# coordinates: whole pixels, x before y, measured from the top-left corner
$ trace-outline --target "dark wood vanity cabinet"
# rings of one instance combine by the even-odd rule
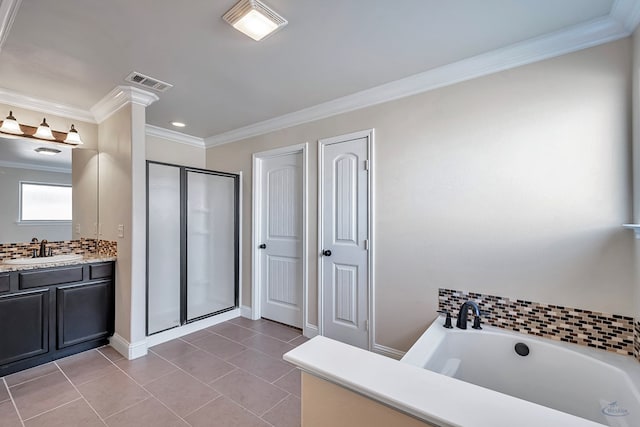
[[[114,262],[99,263],[0,273],[0,377],[11,373],[106,344],[114,331]]]

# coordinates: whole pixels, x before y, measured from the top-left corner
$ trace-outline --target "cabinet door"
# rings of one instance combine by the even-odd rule
[[[17,361],[49,352],[49,290],[41,290],[43,291],[26,292],[0,298],[0,366]]]
[[[80,343],[107,337],[113,333],[113,289],[112,280],[85,284],[57,287],[57,347],[60,349]]]

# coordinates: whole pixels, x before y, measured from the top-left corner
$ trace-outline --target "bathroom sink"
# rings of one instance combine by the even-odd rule
[[[65,262],[72,261],[81,260],[83,257],[83,255],[75,254],[65,254],[61,255],[57,255],[48,257],[28,258],[24,258],[4,260],[2,264],[9,265],[29,265],[49,263]]]

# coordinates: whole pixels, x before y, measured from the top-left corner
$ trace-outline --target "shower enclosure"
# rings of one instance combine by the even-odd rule
[[[239,188],[239,175],[147,161],[147,336],[236,308],[238,304],[239,256],[238,252],[239,222],[238,202]]]

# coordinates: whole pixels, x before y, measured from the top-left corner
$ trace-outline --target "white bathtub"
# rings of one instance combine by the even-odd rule
[[[464,381],[606,425],[613,427],[640,427],[640,363],[631,358],[572,344],[565,344],[482,325],[484,330],[473,330],[448,329],[441,327],[445,320],[438,318],[403,357],[402,362],[420,367]],[[524,343],[531,350],[527,356],[519,356],[514,349],[517,343]]]

